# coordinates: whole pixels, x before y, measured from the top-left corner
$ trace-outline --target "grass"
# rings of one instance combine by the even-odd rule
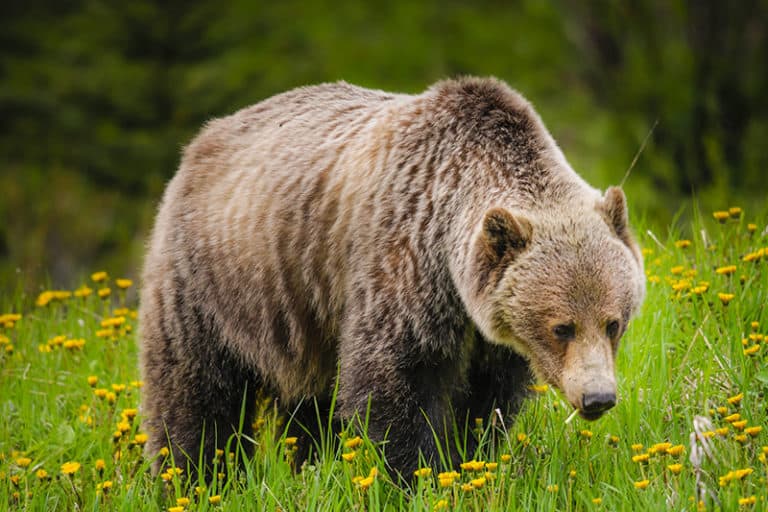
[[[19,314],[0,318],[0,507],[46,510],[206,510],[530,510],[709,510],[766,509],[768,497],[766,454],[768,450],[768,336],[768,239],[763,216],[752,229],[745,213],[733,210],[721,220],[697,214],[690,241],[680,240],[678,235],[641,234],[648,277],[648,296],[641,313],[625,336],[618,360],[620,403],[601,420],[590,424],[578,418],[566,423],[571,411],[559,394],[550,388],[537,387],[518,417],[511,422],[492,417],[477,420],[476,432],[484,441],[474,463],[439,477],[425,469],[412,488],[399,487],[388,475],[379,448],[362,434],[346,429],[339,443],[324,442],[319,462],[296,474],[291,467],[292,439],[284,437],[284,425],[265,399],[256,420],[255,455],[238,474],[214,480],[206,489],[189,486],[183,472],[151,477],[143,450],[138,408],[141,391],[137,367],[135,308],[126,307],[126,283],[98,275],[88,290],[42,294],[36,301],[19,293],[0,297],[0,313]],[[221,454],[219,464],[233,464],[239,453]],[[110,295],[100,299],[98,290],[110,287]]]

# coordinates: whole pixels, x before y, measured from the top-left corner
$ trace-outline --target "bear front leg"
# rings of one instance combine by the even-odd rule
[[[468,421],[472,422],[476,418],[486,419],[497,407],[505,418],[515,415],[528,393],[528,389],[534,378],[527,361],[520,355],[510,348],[490,343],[483,339],[480,333],[476,332],[476,342],[471,359],[468,377],[469,385],[463,409]]]
[[[339,411],[343,418],[350,419],[356,412],[362,422],[368,419],[368,436],[375,441],[385,441],[384,452],[387,465],[408,481],[419,466],[421,455],[426,464],[439,469],[442,462],[455,465],[460,461],[455,449],[446,450],[446,440],[452,441],[453,423],[451,401],[462,381],[458,362],[440,353],[424,350],[425,345],[408,333],[384,329],[379,332],[378,337],[359,335],[342,343],[339,398]],[[437,443],[441,444],[446,460],[442,461]]]
[[[199,314],[185,315],[183,305],[167,309],[161,300],[157,306],[166,310],[163,315],[150,316],[143,326],[142,365],[144,384],[142,391],[142,413],[145,418],[145,428],[149,438],[146,448],[147,457],[154,457],[153,468],[155,473],[170,465],[189,469],[189,478],[196,479],[198,470],[210,478],[217,449],[224,450],[232,434],[252,435],[252,422],[255,411],[255,398],[258,383],[253,374],[226,347],[212,323]],[[170,447],[172,457],[157,457],[162,447]],[[222,471],[225,460],[220,456],[217,471]],[[248,453],[251,444],[244,440],[243,445]],[[229,446],[232,451],[238,446],[235,441]]]

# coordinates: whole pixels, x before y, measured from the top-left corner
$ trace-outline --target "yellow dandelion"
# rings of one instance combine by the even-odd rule
[[[498,463],[494,462],[487,462],[485,465],[486,469],[490,471],[496,471],[498,466]]]
[[[375,478],[374,476],[371,476],[360,479],[358,482],[359,487],[364,490],[368,488],[374,483]]]
[[[649,480],[645,479],[646,480],[636,481],[633,484],[635,488],[640,489],[646,489],[648,486],[650,482]]]
[[[659,276],[655,275],[651,275],[647,278],[649,282],[657,284],[661,282],[661,278]]]
[[[297,444],[298,437],[286,437],[284,441],[284,444],[287,446],[293,446]]]
[[[684,445],[680,444],[681,445],[670,446],[672,447],[667,448],[666,452],[670,455],[675,456],[677,456],[683,453],[685,449]]]
[[[753,426],[744,429],[744,433],[749,435],[753,437],[755,437],[763,430],[763,426]]]
[[[556,484],[551,484],[547,486],[547,491],[550,492],[556,492],[559,490],[559,486]]]
[[[528,436],[524,433],[518,433],[516,437],[518,442],[525,443],[523,442],[527,442],[528,438]]]
[[[748,440],[748,436],[745,434],[739,434],[734,436],[734,440],[740,443],[741,444],[745,444]]]
[[[679,474],[682,470],[682,464],[677,463],[675,464],[671,464],[666,467],[674,474]]]
[[[419,477],[423,477],[423,478],[431,476],[433,470],[429,467],[418,468],[414,473],[414,476]]]
[[[465,492],[469,492],[474,490],[474,488],[472,484],[470,483],[465,483],[461,485],[461,490]]]
[[[703,438],[710,439],[714,437],[715,437],[716,433],[713,431],[704,431],[706,432],[702,432],[701,435]]]
[[[631,450],[635,452],[638,452],[643,450],[643,444],[637,443],[631,445]]]
[[[727,266],[718,267],[715,271],[717,275],[729,275],[735,273],[737,269],[736,265],[729,265]]]
[[[115,283],[118,288],[125,289],[129,288],[133,285],[133,281],[129,279],[121,278],[115,279]]]
[[[221,496],[219,495],[213,495],[215,496],[210,496],[208,499],[209,504],[216,505],[221,503]]]
[[[674,266],[670,268],[670,273],[674,275],[681,275],[684,270],[684,266],[680,265],[676,266]]]
[[[577,473],[575,469],[571,469],[569,472],[569,477],[571,478],[575,478],[577,475]]]
[[[728,211],[730,217],[734,218],[738,218],[741,216],[742,212],[742,208],[740,207],[730,207]]]
[[[162,457],[167,457],[170,453],[169,448],[167,447],[161,447],[158,451],[158,455],[160,455]]]
[[[168,508],[168,512],[184,512],[185,509],[184,506],[174,506]]]
[[[690,281],[685,279],[680,280],[672,283],[672,290],[678,292],[686,290],[691,287],[691,285]]]
[[[108,288],[102,288],[97,291],[97,295],[101,298],[108,298],[111,293],[111,289],[107,287]]]
[[[726,416],[723,420],[729,423],[732,423],[739,420],[741,417],[739,413],[733,413],[733,414]]]
[[[467,471],[479,471],[483,469],[485,465],[484,461],[471,460],[471,461],[464,462],[460,464],[461,469]]]
[[[61,467],[61,472],[65,475],[72,475],[80,469],[81,465],[79,462],[65,462]]]
[[[91,279],[95,282],[102,282],[106,280],[108,276],[106,271],[99,271],[97,272],[96,272],[91,275]]]
[[[536,393],[542,394],[547,392],[549,388],[550,387],[546,384],[541,384],[537,385],[530,385],[529,388],[532,391]]]
[[[110,386],[114,392],[119,394],[120,393],[126,390],[126,385],[121,383],[114,383]]]
[[[591,500],[593,504],[598,505],[600,505],[602,502],[602,498],[598,497],[596,497]]]
[[[44,480],[48,478],[48,474],[46,470],[41,468],[42,469],[38,469],[35,473],[36,478],[40,480]]]
[[[436,502],[434,509],[437,510],[441,510],[449,507],[449,503],[447,499],[441,499]]]
[[[676,240],[674,244],[677,248],[681,248],[682,249],[687,248],[691,245],[691,241],[686,239],[682,239],[680,240]]]
[[[745,394],[741,393],[737,393],[739,394],[727,398],[727,402],[730,404],[734,405],[739,404],[742,400]]]
[[[501,462],[506,463],[510,462],[511,458],[511,455],[509,454],[502,454],[500,457]]]
[[[87,382],[90,387],[95,387],[95,386],[98,382],[98,377],[93,375],[87,377]]]
[[[32,462],[31,458],[25,457],[20,457],[15,459],[15,461],[18,466],[23,468],[28,467],[31,463]]]
[[[355,449],[362,445],[363,441],[361,437],[360,436],[356,436],[356,437],[349,439],[344,442],[344,447],[350,449]]]
[[[353,452],[343,453],[341,456],[344,461],[349,462],[353,461],[356,455],[356,451],[351,451]]]
[[[748,356],[753,356],[757,354],[760,350],[761,345],[756,344],[743,350],[743,355]]]
[[[97,459],[94,464],[95,469],[100,472],[104,470],[105,468],[105,461],[102,459]]]
[[[729,212],[727,211],[716,211],[714,212],[713,213],[713,217],[718,221],[722,223],[724,223],[730,216]]]
[[[671,443],[667,442],[663,442],[661,443],[657,443],[652,446],[649,450],[650,455],[651,454],[660,453],[666,453],[666,452],[672,445]]]
[[[738,430],[742,430],[746,427],[747,423],[747,420],[739,420],[741,421],[736,421],[732,422],[732,426]]]
[[[112,488],[113,484],[113,482],[109,480],[108,480],[101,483],[102,489],[106,491]]]
[[[116,327],[124,324],[126,320],[124,316],[114,317],[108,318],[100,322],[101,327]]]
[[[93,290],[87,286],[83,285],[74,291],[74,296],[79,298],[83,298],[87,297],[93,293]]]
[[[485,485],[487,481],[485,477],[481,475],[481,477],[474,479],[470,480],[470,484],[475,488],[477,489],[481,488]]]
[[[580,435],[581,437],[586,439],[590,439],[593,437],[593,433],[589,430],[584,429],[586,430],[580,430]]]
[[[753,505],[755,504],[757,500],[755,495],[754,495],[744,498],[739,498],[738,502],[740,506],[744,507]]]
[[[632,461],[634,462],[641,463],[646,463],[649,461],[650,455],[647,453],[642,453],[644,454],[639,454],[632,457]]]
[[[707,291],[708,290],[708,286],[703,285],[699,285],[692,288],[691,289],[691,293],[695,295],[701,295]]]
[[[722,304],[724,305],[728,305],[735,297],[735,295],[731,293],[718,293],[718,297]]]
[[[139,433],[134,436],[133,443],[137,445],[142,446],[148,441],[148,435],[143,433]]]

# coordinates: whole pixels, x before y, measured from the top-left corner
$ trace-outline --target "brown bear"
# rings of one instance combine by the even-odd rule
[[[457,419],[485,417],[496,407],[514,414],[534,376],[559,388],[584,418],[595,419],[616,403],[614,361],[619,341],[645,293],[641,256],[629,230],[624,192],[614,187],[602,195],[575,174],[528,101],[497,79],[464,78],[439,82],[420,95],[391,94],[338,83],[299,88],[276,96],[224,118],[211,121],[185,150],[180,167],[164,193],[146,258],[141,299],[141,366],[145,384],[142,406],[150,455],[170,443],[177,465],[186,457],[207,463],[234,432],[250,435],[255,398],[260,389],[275,396],[279,407],[305,426],[306,439],[316,434],[338,382],[336,418],[368,414],[368,435],[385,443],[384,454],[391,467],[407,475],[423,458],[434,465],[439,457],[435,431]]]

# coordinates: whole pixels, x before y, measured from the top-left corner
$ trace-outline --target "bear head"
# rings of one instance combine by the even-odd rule
[[[596,419],[617,402],[614,364],[620,340],[633,314],[638,310],[645,293],[645,281],[640,251],[629,230],[625,197],[620,188],[611,187],[596,203],[577,208],[528,211],[513,211],[503,208],[491,208],[485,212],[474,237],[471,260],[476,294],[470,314],[485,338],[490,342],[509,346],[527,358],[533,371],[538,378],[560,389],[584,419]]]

